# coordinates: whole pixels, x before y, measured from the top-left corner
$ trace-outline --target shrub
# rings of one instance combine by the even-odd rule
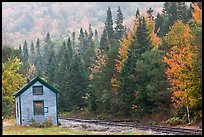
[[[158,123],[154,121],[150,121],[146,124],[149,125],[158,125]]]
[[[173,126],[181,124],[184,124],[184,121],[178,117],[173,117],[169,119],[164,123],[171,125],[172,126]]]
[[[99,120],[104,120],[105,118],[104,114],[103,113],[98,115],[97,115],[96,119]]]
[[[33,127],[37,128],[41,128],[45,127],[45,128],[54,126],[53,125],[52,121],[52,117],[48,117],[50,118],[43,123],[36,122],[33,118],[32,121],[32,122],[30,126]]]

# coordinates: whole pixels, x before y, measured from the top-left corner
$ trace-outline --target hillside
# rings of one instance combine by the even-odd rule
[[[97,29],[100,35],[104,26],[105,19],[108,6],[110,6],[112,11],[113,21],[116,17],[116,12],[119,5],[123,12],[124,22],[125,26],[129,29],[132,25],[132,21],[134,18],[136,10],[138,7],[142,12],[146,12],[150,7],[154,10],[153,15],[157,15],[157,12],[161,12],[163,6],[163,2],[101,2],[42,2],[2,2],[2,38],[3,44],[9,44],[14,47],[18,47],[18,45],[23,43],[24,40],[35,40],[38,38],[42,39],[48,31],[51,33],[52,37],[65,37],[70,34],[74,31],[78,34],[81,27],[84,29],[88,29],[88,25],[91,24],[93,29]]]

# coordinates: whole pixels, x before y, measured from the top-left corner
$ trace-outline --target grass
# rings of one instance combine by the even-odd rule
[[[53,127],[55,126],[48,128],[36,128],[28,126],[19,126],[15,125],[15,120],[13,119],[11,120],[5,120],[3,124],[3,135],[147,135],[152,134],[151,132],[147,132],[139,130],[135,130],[124,132],[119,132],[95,131],[87,131],[84,129],[65,128],[59,127]]]

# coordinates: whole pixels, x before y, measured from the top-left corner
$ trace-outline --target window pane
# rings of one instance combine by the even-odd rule
[[[35,115],[43,115],[44,114],[43,107],[43,102],[34,102]]]
[[[36,95],[42,94],[43,90],[43,87],[41,86],[37,86],[33,87],[33,94]]]

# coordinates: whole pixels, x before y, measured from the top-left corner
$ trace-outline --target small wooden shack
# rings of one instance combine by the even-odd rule
[[[46,82],[40,78],[36,77],[14,94],[15,98],[16,112],[16,123],[19,125],[29,125],[31,124],[33,120],[39,123],[42,123],[50,119],[52,119],[52,121],[54,125],[58,125],[58,112],[57,99],[57,95],[58,91]]]

